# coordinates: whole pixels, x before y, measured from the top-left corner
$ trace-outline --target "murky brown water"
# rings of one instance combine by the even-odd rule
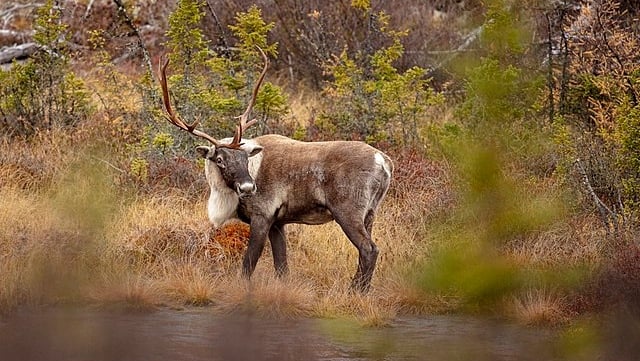
[[[470,317],[438,316],[419,318],[400,318],[387,328],[365,328],[340,320],[267,320],[247,315],[221,316],[202,308],[183,311],[163,310],[147,313],[129,313],[76,309],[52,309],[35,311],[22,311],[0,320],[0,361],[33,361],[171,360],[398,360],[553,360],[554,335],[552,331],[521,327],[491,320]]]

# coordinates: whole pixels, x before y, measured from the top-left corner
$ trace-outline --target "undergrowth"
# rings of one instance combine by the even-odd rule
[[[439,224],[457,204],[446,164],[431,160],[417,150],[390,151],[398,170],[388,196],[378,212],[373,232],[375,241],[381,251],[370,295],[359,295],[349,292],[348,285],[357,265],[357,251],[334,223],[318,226],[288,225],[290,275],[283,279],[276,278],[268,245],[250,283],[240,276],[241,261],[248,237],[248,225],[231,222],[222,229],[213,229],[206,220],[206,187],[200,187],[201,196],[193,197],[170,183],[158,182],[149,189],[135,190],[135,185],[121,180],[117,171],[89,151],[78,151],[87,140],[80,132],[63,134],[44,133],[28,142],[2,142],[0,171],[11,175],[0,188],[0,273],[0,305],[4,313],[19,306],[75,303],[146,310],[168,305],[173,307],[208,306],[223,313],[252,311],[269,317],[347,317],[372,326],[384,325],[399,314],[415,315],[448,312],[460,309],[460,302],[454,297],[426,292],[413,278],[415,271],[441,245],[436,242]],[[589,227],[589,219],[576,219],[576,225],[557,228],[511,244],[505,252],[525,268],[587,259],[597,264],[599,251],[580,248],[597,229]],[[565,298],[562,294],[534,290],[505,307],[533,323],[562,321],[567,317],[556,304]],[[37,170],[30,173],[11,171],[28,165],[27,159],[38,159]],[[195,176],[199,176],[200,167],[190,166]]]

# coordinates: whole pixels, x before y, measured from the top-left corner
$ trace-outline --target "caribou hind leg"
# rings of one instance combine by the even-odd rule
[[[274,266],[276,271],[276,274],[280,277],[285,275],[288,273],[288,269],[286,247],[286,237],[284,231],[284,225],[278,224],[274,224],[269,231],[269,238],[273,255]]]
[[[352,280],[351,287],[354,290],[359,291],[364,293],[368,292],[378,256],[378,250],[374,242],[372,241],[370,229],[373,222],[373,215],[369,211],[367,215],[367,224],[365,225],[364,221],[365,217],[361,217],[357,215],[337,214],[334,212],[335,219],[349,239],[359,251],[359,257],[358,268]]]

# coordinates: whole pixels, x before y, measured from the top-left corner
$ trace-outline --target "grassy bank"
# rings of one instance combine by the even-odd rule
[[[290,274],[285,280],[275,278],[268,246],[250,283],[241,278],[239,271],[248,229],[246,225],[238,223],[227,226],[223,231],[212,229],[206,218],[206,187],[203,183],[198,196],[159,183],[155,188],[141,190],[121,179],[112,164],[83,148],[88,139],[81,132],[43,134],[28,142],[16,141],[2,143],[2,185],[0,192],[0,306],[4,313],[20,305],[41,305],[73,303],[140,309],[163,307],[206,306],[225,312],[249,309],[267,316],[351,317],[370,325],[382,325],[399,314],[422,315],[460,310],[460,299],[425,291],[415,277],[434,252],[443,246],[438,235],[457,225],[446,221],[456,207],[450,169],[415,152],[404,151],[393,154],[398,170],[388,197],[380,209],[374,229],[374,238],[381,251],[371,293],[365,296],[351,293],[347,287],[357,265],[357,252],[335,223],[319,226],[290,225],[287,230],[289,239]],[[506,245],[501,252],[524,269],[551,268],[571,263],[597,265],[602,257],[601,231],[588,216],[576,216],[568,223],[561,223],[526,239],[518,239]],[[566,304],[567,294],[553,290],[532,288],[504,299],[495,312],[529,323],[561,323],[571,316]],[[202,171],[194,160],[190,169],[198,177]]]

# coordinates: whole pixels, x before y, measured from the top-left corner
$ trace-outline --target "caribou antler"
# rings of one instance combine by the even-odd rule
[[[249,121],[248,120],[253,107],[255,104],[258,92],[266,74],[269,65],[269,61],[267,56],[263,50],[259,47],[257,47],[265,62],[263,69],[254,87],[250,101],[244,113],[239,117],[240,123],[236,128],[236,132],[232,141],[232,145],[238,144],[239,146],[242,136],[243,132],[258,121],[255,118]]]
[[[171,104],[166,75],[166,69],[169,63],[168,57],[162,65],[160,71],[160,81],[162,89],[163,102],[165,110],[164,117],[171,123],[179,128],[199,137],[203,138],[207,140],[217,147],[238,148],[241,146],[242,135],[245,130],[257,122],[257,119],[248,120],[250,114],[255,103],[259,89],[263,81],[267,71],[269,63],[268,57],[260,47],[257,47],[265,62],[264,67],[254,87],[250,101],[244,113],[239,117],[239,124],[236,129],[232,142],[229,144],[222,144],[217,140],[211,136],[199,130],[195,129],[199,121],[195,121],[191,124],[187,123],[179,117],[172,107]]]
[[[195,128],[199,122],[197,120],[191,124],[187,123],[178,116],[172,108],[171,104],[166,75],[166,69],[169,63],[169,59],[167,58],[161,67],[160,75],[161,79],[162,94],[165,111],[164,117],[171,123],[179,128],[199,137],[203,138],[207,140],[217,147],[221,146],[220,142],[213,137]]]

